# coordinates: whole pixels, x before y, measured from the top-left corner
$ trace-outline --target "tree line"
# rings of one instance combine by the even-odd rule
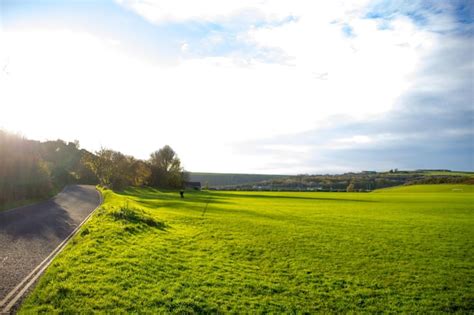
[[[97,184],[114,189],[119,190],[129,186],[150,186],[164,188],[182,188],[188,177],[177,154],[171,147],[167,145],[151,154],[149,160],[141,160],[114,150],[103,148],[94,153],[80,148],[78,142],[66,142],[61,140],[41,142],[27,139],[21,136],[0,130],[0,208],[13,201],[29,199],[45,198],[69,184]]]
[[[253,183],[212,187],[210,188],[229,190],[254,190],[277,191],[317,191],[360,192],[402,185],[425,184],[441,184],[445,183],[468,184],[474,184],[474,177],[470,176],[454,175],[433,175],[428,172],[418,171],[407,171],[391,170],[387,172],[372,172],[348,173],[336,175],[310,175],[306,174],[276,178]]]
[[[122,153],[121,152],[103,148],[93,154],[85,156],[81,161],[84,165],[94,173],[97,178],[98,183],[103,186],[119,190],[129,186],[148,186],[166,188],[182,188],[188,179],[188,175],[185,171],[177,154],[170,146],[166,145],[164,147],[152,153],[149,160],[144,161]]]

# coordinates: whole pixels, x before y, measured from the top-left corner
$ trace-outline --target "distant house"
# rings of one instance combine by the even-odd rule
[[[185,182],[185,188],[199,190],[201,189],[201,183],[199,182],[195,182],[187,181],[189,182]]]

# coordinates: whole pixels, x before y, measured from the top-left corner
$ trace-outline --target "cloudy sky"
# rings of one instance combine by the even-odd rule
[[[80,1],[28,0],[0,0],[0,127],[39,140],[62,138],[67,141],[78,139],[82,147],[93,151],[103,146],[145,159],[155,150],[168,143],[176,150],[188,170],[194,171],[294,174],[299,173],[337,173],[346,171],[433,168],[474,170],[474,6],[472,1],[408,1],[211,0],[86,0]]]

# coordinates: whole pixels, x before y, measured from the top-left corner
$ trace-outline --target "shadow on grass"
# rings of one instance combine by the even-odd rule
[[[237,193],[205,191],[185,191],[185,198],[180,198],[179,191],[155,189],[150,187],[142,188],[138,188],[130,187],[125,190],[117,193],[128,198],[132,198],[136,202],[146,207],[156,209],[164,207],[172,209],[179,209],[200,212],[203,217],[206,213],[209,207],[211,207],[211,212],[220,212],[233,213],[234,211],[227,209],[223,209],[218,205],[231,204],[235,204],[239,198],[242,202],[249,198],[249,204],[253,199],[282,200],[292,200],[311,201],[316,202],[320,201],[341,202],[374,203],[379,201],[350,198],[344,198],[344,193],[340,193],[340,198],[314,195],[300,196],[302,195],[245,193]],[[281,219],[279,215],[275,214],[264,214],[256,212],[240,209],[234,213],[245,214],[251,216],[259,216],[266,219]]]
[[[149,204],[155,206],[167,206],[172,207],[175,205],[186,206],[186,203],[204,203],[227,204],[233,203],[228,200],[227,196],[221,197],[220,195],[211,193],[206,191],[185,191],[184,198],[180,198],[179,191],[169,190],[159,190],[151,187],[139,188],[131,187],[116,193],[123,196],[135,198],[135,201],[142,203],[147,203],[142,200],[154,200],[157,202]],[[172,202],[174,203],[169,203],[168,201]]]
[[[245,217],[249,218],[253,220],[258,219],[256,218],[262,219],[269,220],[288,221],[290,215],[286,214],[284,215],[277,213],[267,213],[256,211],[245,209],[226,209],[214,207],[208,213],[217,214],[234,215],[242,218]]]
[[[286,199],[307,200],[311,200],[334,201],[351,202],[374,203],[379,201],[373,200],[354,199],[344,198],[340,198],[318,197],[294,196],[282,195],[256,194],[248,194],[234,193],[236,194],[229,193],[225,193],[219,192],[217,196],[221,196],[231,198],[240,198],[238,197],[247,198],[251,198],[274,199]],[[344,194],[343,192],[339,194]]]
[[[179,210],[187,210],[196,211],[202,213],[206,209],[206,205],[220,204],[216,202],[211,201],[208,203],[204,201],[199,203],[174,202],[170,201],[165,201],[165,202],[158,200],[136,200],[137,203],[146,207],[156,209],[163,207],[170,209]]]
[[[109,215],[113,217],[116,220],[121,220],[130,223],[140,225],[145,225],[151,227],[157,228],[161,230],[166,230],[166,224],[162,222],[157,220],[148,214],[144,211],[140,209],[131,208],[125,207],[120,207],[109,212]]]

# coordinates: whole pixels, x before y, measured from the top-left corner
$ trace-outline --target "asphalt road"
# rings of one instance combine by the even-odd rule
[[[78,185],[72,185],[67,187],[54,198],[37,204],[0,212],[0,301],[18,284],[60,244],[100,203],[100,197],[94,186]]]

